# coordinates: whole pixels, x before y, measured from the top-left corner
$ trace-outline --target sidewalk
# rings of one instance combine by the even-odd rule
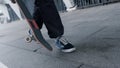
[[[47,41],[51,44],[54,49],[54,51],[52,52],[50,52],[44,48],[39,45],[41,44],[37,44],[33,41],[32,43],[26,43],[24,40],[24,39],[27,35],[27,33],[26,33],[29,27],[25,22],[26,21],[17,21],[10,24],[0,24],[0,68],[119,68],[120,66],[120,41],[120,3],[114,3],[116,4],[112,4],[103,6],[99,6],[85,9],[73,11],[74,12],[62,13],[61,16],[62,20],[65,27],[65,36],[76,46],[77,50],[76,52],[67,54],[68,53],[63,53],[56,49],[54,42],[54,40],[50,40],[46,33],[47,31],[44,27],[42,31]],[[33,51],[37,49],[39,50],[36,52]]]

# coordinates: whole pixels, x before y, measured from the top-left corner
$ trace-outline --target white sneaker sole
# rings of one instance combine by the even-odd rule
[[[76,48],[72,48],[70,49],[66,49],[60,51],[67,53],[70,53],[76,50]]]
[[[68,8],[67,10],[68,12],[73,11],[77,9],[77,6],[76,6],[72,8]]]

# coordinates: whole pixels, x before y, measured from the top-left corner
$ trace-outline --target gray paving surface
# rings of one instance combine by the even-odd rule
[[[63,53],[61,52],[55,47],[54,40],[49,39],[46,32],[48,31],[44,28],[43,27],[42,31],[47,41],[51,44],[54,49],[52,53],[48,51],[44,48],[39,45],[41,44],[37,44],[33,41],[32,43],[26,43],[24,40],[24,39],[27,35],[28,25],[24,22],[26,21],[18,21],[8,24],[0,24],[0,68],[120,68],[120,21],[120,3],[114,3],[116,4],[112,4],[103,6],[99,6],[85,9],[73,11],[74,12],[62,13],[61,16],[62,20],[65,27],[65,35],[70,42],[74,44],[77,49],[75,52],[71,53]],[[39,50],[36,52],[33,51],[37,49]]]

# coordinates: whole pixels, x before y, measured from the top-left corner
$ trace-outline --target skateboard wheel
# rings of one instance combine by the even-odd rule
[[[28,38],[27,36],[25,40],[28,44],[29,43],[33,40],[32,39],[29,35]]]

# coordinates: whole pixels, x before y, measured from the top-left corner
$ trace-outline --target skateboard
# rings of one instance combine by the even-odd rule
[[[27,21],[27,22],[29,25],[31,29],[33,34],[32,35],[34,36],[28,36],[26,39],[26,41],[31,42],[32,38],[33,39],[38,42],[42,45],[47,49],[50,51],[54,50],[53,49],[51,45],[46,41],[42,35],[41,31],[40,31],[39,27],[33,18],[29,11],[25,5],[22,0],[16,0],[16,2],[18,5],[20,9],[25,17],[25,18]]]

